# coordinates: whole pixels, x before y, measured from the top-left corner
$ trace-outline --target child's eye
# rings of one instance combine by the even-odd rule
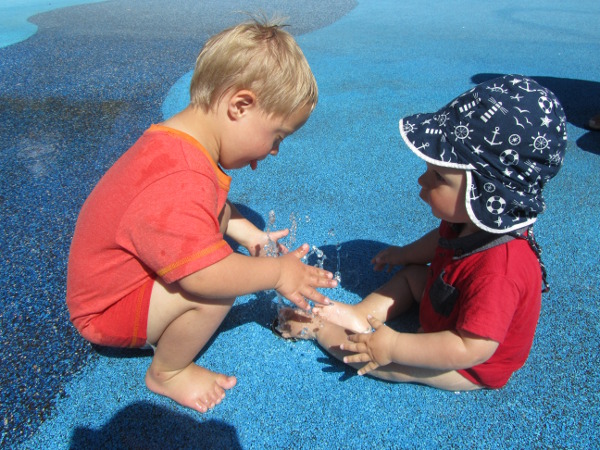
[[[438,172],[436,171],[434,171],[436,180],[441,181],[445,181],[444,177]]]

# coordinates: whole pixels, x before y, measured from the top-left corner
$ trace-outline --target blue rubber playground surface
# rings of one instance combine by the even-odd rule
[[[3,420],[0,448],[33,449],[117,449],[410,448],[598,448],[600,437],[600,242],[598,228],[600,193],[600,133],[586,130],[586,121],[600,110],[600,6],[598,0],[546,0],[483,2],[466,0],[198,1],[119,0],[105,1],[5,1],[0,1],[0,270],[0,409]],[[386,280],[386,275],[372,272],[369,259],[386,245],[406,243],[437,224],[418,194],[417,178],[425,164],[400,142],[397,119],[406,114],[434,111],[475,84],[500,74],[518,73],[530,76],[558,94],[568,117],[568,146],[563,169],[544,191],[548,207],[535,226],[552,290],[544,296],[536,338],[528,362],[502,390],[467,393],[445,392],[422,386],[393,384],[357,376],[311,342],[290,343],[274,336],[269,327],[277,311],[277,299],[271,291],[239,298],[217,334],[196,362],[212,370],[237,376],[238,384],[218,407],[203,416],[147,391],[143,379],[151,358],[150,352],[92,347],[70,325],[64,300],[68,251],[78,211],[98,179],[150,124],[159,122],[187,105],[187,87],[197,54],[207,37],[245,18],[239,11],[285,15],[319,82],[320,102],[307,124],[285,142],[278,157],[265,160],[254,173],[248,169],[234,171],[230,197],[253,222],[266,229],[296,226],[296,245],[306,241],[324,251],[324,267],[341,273],[341,286],[327,293],[336,300],[355,303]],[[417,329],[415,314],[395,324],[400,329]]]

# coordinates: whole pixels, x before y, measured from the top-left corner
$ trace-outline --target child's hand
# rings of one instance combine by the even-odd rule
[[[307,299],[325,305],[329,304],[329,299],[315,289],[321,287],[332,288],[337,286],[337,281],[333,279],[333,274],[325,270],[302,263],[301,260],[309,251],[309,246],[305,243],[303,246],[278,258],[281,264],[281,270],[278,283],[275,288],[279,293],[301,308],[306,310],[310,309]]]
[[[379,271],[383,270],[387,267],[387,271],[390,273],[394,266],[402,265],[406,262],[403,261],[403,251],[402,247],[395,246],[391,246],[381,251],[372,259],[371,263],[374,264],[374,270]]]
[[[279,240],[285,237],[289,234],[289,229],[273,231],[267,233],[259,230],[259,233],[254,234],[248,238],[248,240],[243,244],[247,249],[251,256],[267,256],[266,247],[270,241],[274,242],[277,247],[277,251],[281,254],[285,254],[288,253],[288,249],[283,244],[279,243]]]
[[[353,343],[349,344],[341,344],[340,349],[352,352],[356,354],[343,357],[344,363],[368,363],[358,370],[358,375],[364,375],[380,367],[385,366],[393,362],[391,358],[391,347],[395,338],[396,332],[374,317],[368,315],[367,319],[370,324],[375,330],[373,333],[363,333],[353,334],[347,337]]]

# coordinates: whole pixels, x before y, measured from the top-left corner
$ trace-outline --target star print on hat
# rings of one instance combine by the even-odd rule
[[[538,216],[546,208],[541,191],[546,182],[557,174],[563,162],[567,140],[565,115],[562,107],[554,94],[531,79],[517,75],[509,75],[484,82],[458,97],[435,113],[411,115],[400,120],[400,134],[411,150],[424,160],[434,165],[466,170],[467,179],[466,205],[469,216],[478,228],[493,233],[506,233],[533,224]]]

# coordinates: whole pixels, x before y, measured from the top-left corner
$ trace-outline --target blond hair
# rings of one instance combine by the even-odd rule
[[[214,107],[221,97],[230,90],[248,89],[257,96],[257,103],[269,115],[287,116],[298,108],[308,105],[313,109],[318,100],[318,91],[316,81],[305,57],[295,40],[288,32],[284,31],[280,20],[274,19],[270,21],[253,19],[252,21],[224,30],[207,41],[197,59],[190,87],[191,104],[202,108],[207,111]]]

